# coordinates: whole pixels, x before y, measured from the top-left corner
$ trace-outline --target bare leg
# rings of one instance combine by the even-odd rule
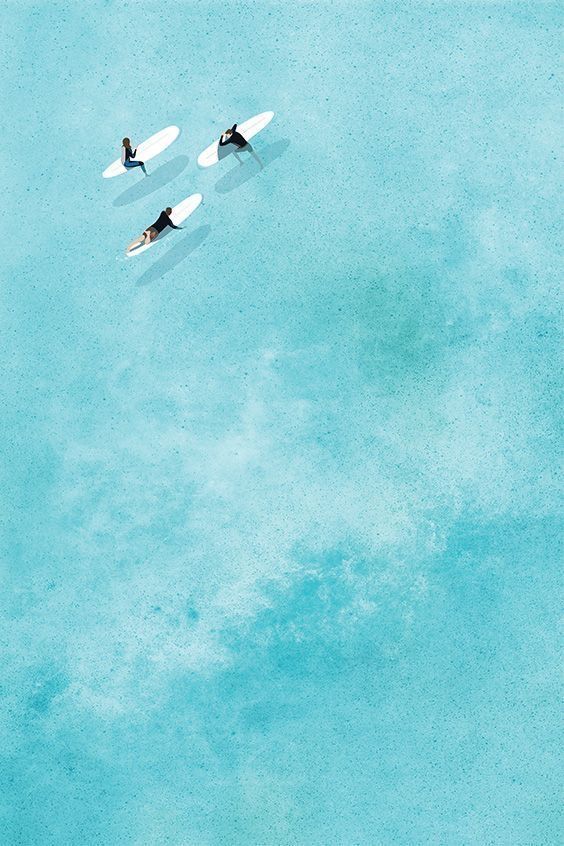
[[[244,164],[243,163],[238,153],[239,152],[234,151],[234,154],[236,158],[240,165]]]
[[[263,163],[254,149],[249,144],[249,151],[251,155],[258,163],[262,170],[264,166]]]
[[[130,252],[133,248],[143,243],[147,243],[145,233],[144,233],[136,239],[127,247],[126,252]]]

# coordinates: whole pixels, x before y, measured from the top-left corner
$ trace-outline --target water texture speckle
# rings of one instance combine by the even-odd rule
[[[558,72],[561,14],[558,3],[236,1],[88,2],[7,0],[0,35],[4,130],[0,185],[9,217],[0,258],[1,476],[0,841],[10,846],[552,846],[562,840],[559,692],[561,583],[561,268],[562,118]],[[275,120],[252,140],[264,169],[244,153],[201,171],[196,157],[225,127],[272,108]],[[127,134],[136,144],[173,122],[183,130],[175,143],[139,172],[101,179]],[[123,250],[161,211],[198,191],[205,200],[184,227],[128,262]]]

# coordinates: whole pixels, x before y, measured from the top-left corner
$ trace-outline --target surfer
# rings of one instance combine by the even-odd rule
[[[126,137],[122,141],[122,147],[121,162],[124,167],[128,169],[139,167],[140,166],[146,177],[148,175],[143,161],[135,160],[137,149],[132,150],[130,139]]]
[[[163,230],[168,226],[178,230],[183,228],[174,224],[169,216],[172,212],[172,207],[167,207],[159,216],[156,221],[143,232],[143,234],[133,241],[127,248],[126,252],[130,252],[134,248],[142,244],[147,245],[158,237]]]
[[[240,150],[246,149],[262,168],[263,164],[250,143],[244,138],[242,134],[237,131],[237,124],[235,123],[231,128],[224,131],[219,140],[219,146],[221,147],[232,144]],[[240,164],[243,164],[237,152],[233,152]]]

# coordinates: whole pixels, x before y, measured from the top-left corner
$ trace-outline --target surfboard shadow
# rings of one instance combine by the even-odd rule
[[[199,227],[185,237],[173,247],[160,259],[139,277],[136,284],[139,286],[144,286],[156,281],[175,268],[200,246],[208,236],[211,230],[211,226],[207,224]]]
[[[257,154],[263,163],[263,168],[261,169],[255,159],[250,156],[245,150],[241,151],[241,157],[247,156],[248,160],[242,165],[238,165],[218,180],[215,186],[216,193],[227,193],[237,189],[258,174],[270,164],[284,154],[290,145],[290,139],[282,139],[263,148],[255,150]]]
[[[170,161],[162,165],[152,172],[149,170],[149,177],[145,178],[141,173],[141,178],[133,185],[128,188],[114,199],[113,206],[118,207],[126,205],[147,197],[167,184],[180,175],[189,163],[189,158],[184,155],[179,155]],[[146,166],[150,169],[150,163]]]

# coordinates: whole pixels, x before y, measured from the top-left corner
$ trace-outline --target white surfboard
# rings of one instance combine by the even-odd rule
[[[137,146],[135,159],[145,162],[155,157],[162,152],[176,140],[180,133],[179,127],[171,125],[153,135],[148,139]],[[126,173],[128,169],[123,166],[120,158],[114,162],[104,170],[102,176],[105,178],[111,178]]]
[[[197,192],[185,199],[174,207],[170,215],[171,220],[175,225],[179,225],[191,215],[199,206],[203,200],[203,196]],[[159,236],[148,244],[143,244],[130,251],[126,250],[125,254],[127,259],[138,255],[149,249],[161,239],[163,232]]]
[[[237,126],[237,131],[241,133],[246,140],[249,140],[268,125],[274,117],[274,111],[268,111],[256,115],[243,123]],[[200,154],[197,161],[198,165],[203,168],[211,166],[219,161],[219,138]]]

